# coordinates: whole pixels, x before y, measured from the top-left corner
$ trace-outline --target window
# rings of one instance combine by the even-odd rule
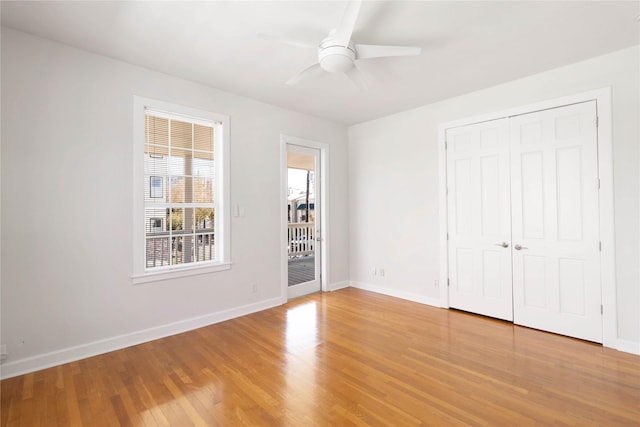
[[[228,174],[228,117],[136,97],[134,114],[135,132],[134,172],[136,179],[134,186],[135,201],[134,272],[133,278],[135,283],[226,269],[229,265]]]
[[[150,179],[150,198],[163,198],[163,177],[151,176]],[[150,159],[158,158],[152,155],[148,155]],[[147,165],[145,162],[145,170]]]
[[[151,218],[150,223],[150,228],[151,232],[156,233],[162,232],[163,230],[163,219],[161,218]]]

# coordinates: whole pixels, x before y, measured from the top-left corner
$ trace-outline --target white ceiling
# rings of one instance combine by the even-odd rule
[[[283,84],[287,79],[317,61],[317,51],[256,38],[256,32],[306,40],[316,44],[340,22],[346,3],[334,1],[72,2],[1,1],[2,25],[111,57],[269,103],[347,124],[353,124],[423,105],[634,45],[640,43],[640,2],[586,1],[519,2],[451,1],[367,1],[363,3],[353,36],[355,42],[370,44],[422,45],[424,51],[420,57],[383,58],[358,61],[358,67],[368,76],[369,88],[363,92],[343,75],[325,74],[305,80],[292,87]]]

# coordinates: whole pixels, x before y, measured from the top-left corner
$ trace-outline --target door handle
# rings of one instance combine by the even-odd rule
[[[514,247],[514,249],[519,250],[524,250],[529,248],[525,247],[524,247],[519,244],[516,244]]]
[[[498,243],[494,245],[499,246],[504,248],[507,248],[509,245],[505,242],[501,242],[503,243]]]

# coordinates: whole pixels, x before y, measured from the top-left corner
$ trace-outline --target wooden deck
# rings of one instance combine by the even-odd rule
[[[347,287],[336,292],[312,294],[273,308],[162,339],[1,381],[0,426],[427,426],[639,426],[640,415],[640,356],[620,352],[597,345],[453,310],[447,310]]]
[[[295,285],[313,280],[315,277],[315,255],[306,255],[308,256],[303,256],[291,258],[288,261],[288,286]]]

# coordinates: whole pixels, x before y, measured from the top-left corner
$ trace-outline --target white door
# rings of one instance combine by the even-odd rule
[[[320,153],[319,149],[292,144],[287,144],[287,187],[288,191],[287,210],[288,214],[287,223],[287,277],[288,281],[287,294],[288,299],[321,291],[321,226],[321,195],[320,186],[321,182]]]
[[[451,307],[507,320],[513,320],[512,299],[511,244],[509,182],[509,135],[508,118],[446,130],[447,152],[449,295],[449,303]]]
[[[592,101],[518,116],[510,118],[513,264],[514,323],[596,342],[602,342],[601,295],[599,246],[597,139],[596,104]]]

